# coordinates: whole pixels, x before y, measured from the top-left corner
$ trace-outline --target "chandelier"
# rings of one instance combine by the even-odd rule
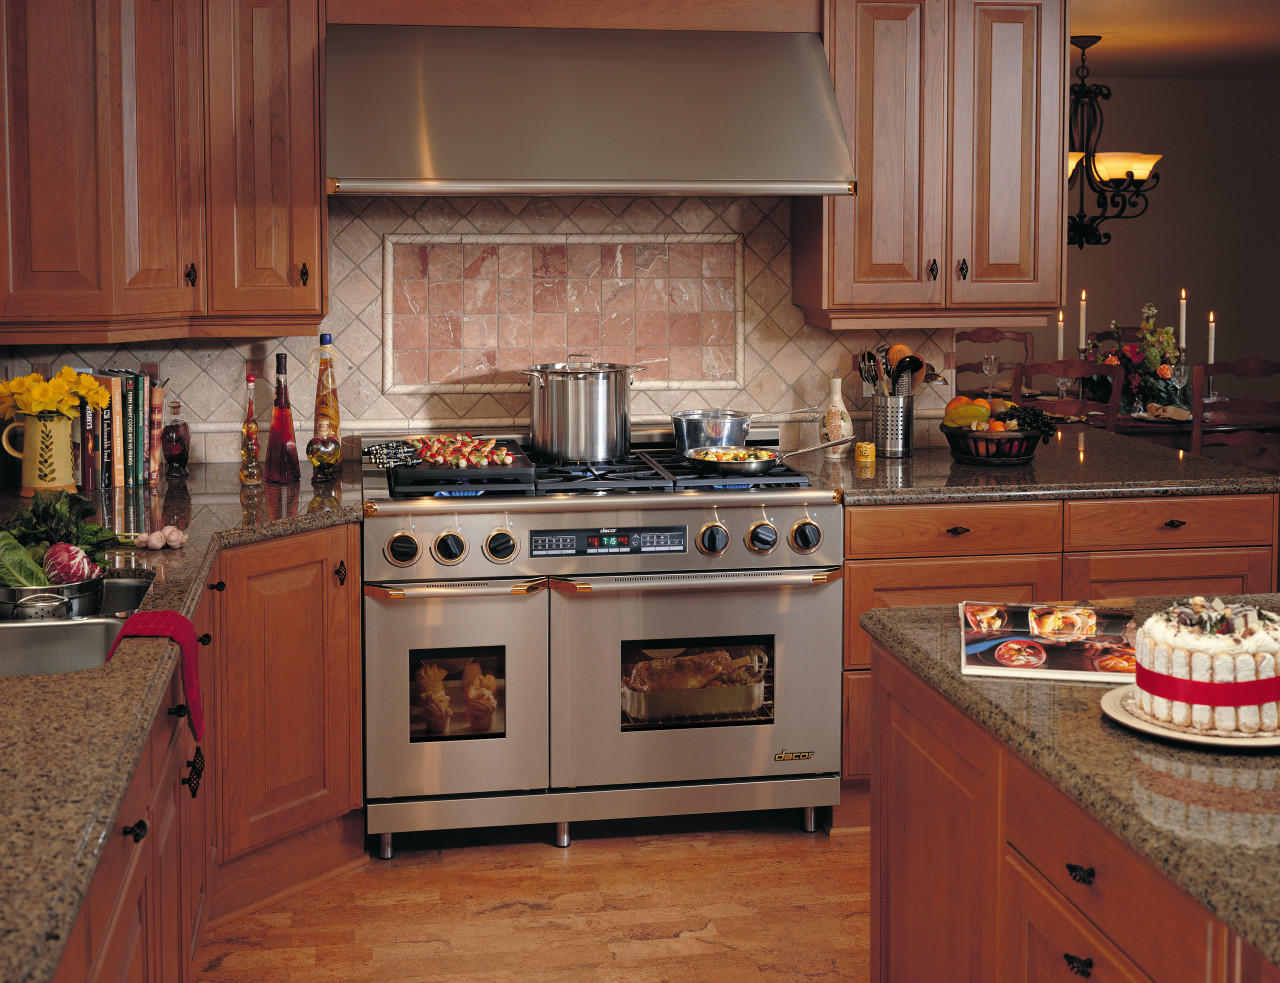
[[[1112,96],[1109,86],[1088,83],[1089,72],[1085,63],[1085,51],[1100,40],[1100,35],[1071,36],[1071,44],[1080,50],[1080,65],[1075,72],[1078,82],[1071,84],[1069,117],[1068,192],[1077,191],[1078,210],[1067,217],[1067,244],[1083,249],[1085,245],[1108,244],[1112,233],[1100,229],[1101,224],[1112,219],[1133,218],[1143,215],[1148,205],[1147,193],[1158,184],[1159,175],[1152,171],[1161,156],[1126,152],[1096,152],[1103,125],[1102,102]],[[1091,203],[1094,214],[1087,209]]]

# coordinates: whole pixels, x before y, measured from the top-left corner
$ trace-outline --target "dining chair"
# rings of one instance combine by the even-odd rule
[[[1259,470],[1280,474],[1280,401],[1251,397],[1229,398],[1205,402],[1207,380],[1211,378],[1216,382],[1226,377],[1241,379],[1263,379],[1280,376],[1280,362],[1252,357],[1241,360],[1200,364],[1193,366],[1191,402],[1192,424],[1191,452],[1202,455],[1206,446],[1221,446],[1239,448],[1229,456],[1236,463]]]
[[[956,332],[955,339],[958,354],[960,342],[966,342],[980,345],[993,346],[1005,342],[1015,342],[1023,345],[1025,354],[1022,361],[1029,362],[1034,361],[1034,334],[1029,331],[1017,331],[988,327]],[[965,373],[983,374],[983,367],[981,359],[975,362],[958,363],[955,368],[956,394],[967,394],[986,390],[983,386],[978,389],[962,389],[959,382],[960,376]],[[998,371],[1009,371],[1018,361],[1001,361],[998,365]]]
[[[1053,381],[1050,388],[1056,392],[1056,379],[1080,380],[1100,376],[1111,379],[1110,398],[1104,402],[1074,398],[1045,400],[1029,396],[1014,399],[1019,405],[1039,407],[1047,413],[1065,417],[1082,417],[1089,423],[1088,414],[1101,414],[1101,425],[1110,432],[1115,432],[1119,413],[1121,390],[1124,380],[1122,366],[1101,364],[1083,359],[1064,359],[1056,361],[1039,363],[1019,363],[1013,368],[1012,392],[1021,394],[1026,389],[1035,390],[1034,379],[1046,377]]]

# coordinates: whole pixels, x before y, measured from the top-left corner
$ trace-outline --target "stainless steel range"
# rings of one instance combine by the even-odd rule
[[[367,829],[381,836],[381,856],[388,859],[394,832],[511,824],[556,823],[558,844],[567,847],[572,820],[802,807],[806,829],[815,828],[814,808],[839,802],[841,687],[841,509],[835,493],[810,488],[804,476],[780,466],[759,480],[708,478],[693,474],[671,449],[653,446],[612,465],[535,468],[516,435],[501,442],[512,462],[483,469],[453,469],[427,462],[379,467],[417,449],[367,436],[364,487],[364,593]]]

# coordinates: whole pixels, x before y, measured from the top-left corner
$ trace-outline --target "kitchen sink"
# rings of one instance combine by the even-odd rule
[[[96,617],[77,620],[40,620],[0,622],[0,676],[29,675],[70,672],[103,665],[123,622],[115,618]]]
[[[150,578],[116,578],[108,577],[104,582],[104,595],[100,613],[107,618],[126,617],[136,611],[140,605],[152,582]]]

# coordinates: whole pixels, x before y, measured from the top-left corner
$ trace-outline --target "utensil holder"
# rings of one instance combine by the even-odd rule
[[[887,458],[908,457],[913,453],[912,445],[913,415],[911,396],[888,396],[878,393],[873,396],[873,429],[877,456]]]

